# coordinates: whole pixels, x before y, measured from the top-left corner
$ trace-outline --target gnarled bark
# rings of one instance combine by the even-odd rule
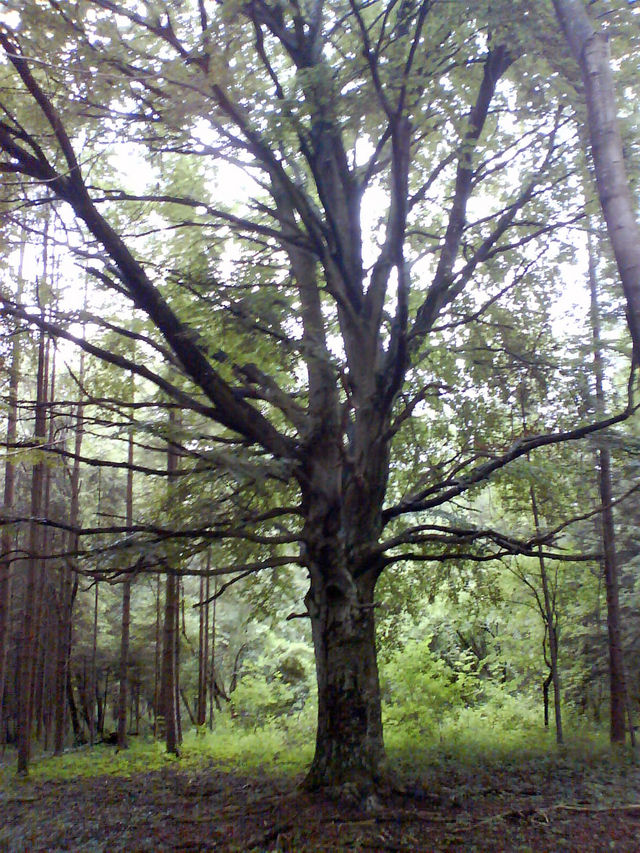
[[[344,593],[332,584],[313,583],[306,600],[311,617],[318,687],[318,720],[315,754],[306,782],[308,787],[339,786],[349,783],[366,790],[382,779],[384,754],[379,682],[376,655],[373,598],[373,583],[367,581],[359,583],[352,582]]]

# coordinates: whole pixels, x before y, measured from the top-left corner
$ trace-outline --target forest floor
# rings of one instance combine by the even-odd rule
[[[271,766],[263,773],[253,768],[249,775],[230,771],[207,759],[193,769],[174,763],[153,771],[137,771],[125,776],[103,775],[86,778],[6,780],[0,785],[0,851],[105,851],[244,851],[413,851],[609,851],[640,852],[640,766],[627,758],[601,763],[596,760],[581,762],[551,755],[543,759],[521,758],[504,763],[462,762],[443,757],[430,768],[403,777],[404,791],[354,803],[347,790],[339,800],[303,792],[298,785],[302,777],[275,775]]]

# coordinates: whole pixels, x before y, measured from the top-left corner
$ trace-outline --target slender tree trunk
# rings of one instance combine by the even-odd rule
[[[2,529],[0,540],[0,743],[4,743],[5,732],[4,717],[4,699],[8,657],[9,630],[11,606],[11,588],[13,537],[11,528],[6,524]],[[3,504],[3,512],[9,516],[13,507],[15,492],[15,466],[13,461],[14,445],[16,440],[18,415],[17,398],[20,370],[20,343],[18,335],[14,332],[12,344],[10,365],[8,369],[9,377],[6,444],[7,450],[5,469]],[[21,241],[17,274],[17,289],[16,300],[20,301],[22,289],[22,280],[25,244]]]
[[[180,689],[180,697],[187,711],[190,721],[193,726],[197,726],[197,720],[196,716],[191,708],[189,704],[188,698],[183,689]]]
[[[180,610],[183,597],[182,583],[180,578],[176,578],[177,594],[176,621],[174,637],[175,645],[174,655],[175,661],[175,701],[177,732],[177,742],[180,746],[182,742],[182,720],[180,696],[181,695],[180,686]]]
[[[610,742],[624,742],[626,733],[625,717],[627,712],[627,693],[620,617],[618,564],[615,540],[615,529],[612,502],[613,502],[610,453],[607,445],[601,442],[597,452],[599,489],[602,508],[603,571],[605,582],[607,613],[610,689]],[[597,286],[596,259],[591,239],[589,239],[589,276],[591,307],[590,311],[594,351],[594,368],[596,391],[596,407],[599,414],[605,410],[604,371]]]
[[[599,463],[599,485],[602,508],[603,562],[607,608],[610,696],[610,742],[624,742],[626,734],[626,684],[620,620],[619,589],[613,513],[611,506],[612,500],[610,454],[606,448],[602,448],[598,451]]]
[[[82,731],[73,690],[72,679],[70,669],[67,672],[67,678],[66,691],[69,707],[73,733],[74,735],[74,742],[77,744],[81,743],[82,739]]]
[[[560,678],[558,662],[558,650],[557,617],[554,598],[551,591],[542,547],[538,546],[538,559],[543,597],[544,615],[547,631],[549,646],[550,675],[554,694],[554,708],[556,732],[556,740],[559,745],[564,743],[561,710],[561,699]],[[536,533],[539,537],[541,530],[537,502],[533,485],[530,485],[530,498]],[[548,720],[548,712],[545,706],[545,726]],[[548,685],[545,681],[545,685],[548,695]]]
[[[579,65],[585,92],[589,132],[598,193],[627,305],[627,319],[633,343],[634,361],[640,364],[640,228],[636,220],[634,203],[625,169],[623,147],[617,116],[616,100],[607,35],[595,29],[588,15],[583,0],[553,0],[557,16],[574,57]]]
[[[208,678],[207,679],[209,656],[210,607],[210,577],[209,573],[211,562],[210,549],[207,550],[207,574],[205,580],[205,586],[204,593],[205,597],[204,614],[204,641],[202,657],[202,671],[203,689],[202,710],[199,719],[199,725],[205,726],[207,718],[207,700]]]
[[[154,704],[153,708],[154,714],[154,738],[158,738],[158,720],[161,713],[161,639],[162,641],[161,627],[162,623],[161,618],[162,614],[161,605],[161,578],[157,574],[156,581],[156,611],[155,644],[154,677]]]
[[[38,580],[41,558],[42,537],[40,524],[36,521],[41,515],[45,462],[40,457],[32,469],[30,517],[28,540],[28,553],[22,636],[19,667],[20,675],[20,687],[18,707],[18,774],[27,775],[31,750],[31,728],[33,708],[33,689],[36,647]],[[34,434],[36,443],[43,443],[46,435],[45,340],[42,332],[39,340]]]
[[[127,575],[123,585],[121,637],[120,660],[120,677],[118,715],[117,740],[118,746],[122,749],[127,748],[127,698],[130,622],[131,588],[131,576]],[[126,495],[126,526],[130,529],[133,523],[133,478],[134,440],[132,428],[129,433],[128,446],[128,461]],[[131,396],[133,401],[133,377]]]
[[[199,585],[199,633],[198,656],[198,687],[195,725],[202,726],[206,721],[206,698],[207,694],[206,685],[206,675],[207,657],[205,645],[205,639],[208,632],[208,611],[205,603],[207,598],[205,588],[205,577],[201,575]]]
[[[209,682],[210,686],[209,711],[209,729],[213,730],[214,708],[214,702],[217,702],[216,683],[216,620],[217,604],[218,578],[216,574],[214,578],[214,593],[212,605],[211,646],[210,677]]]
[[[104,739],[104,730],[109,692],[109,676],[110,672],[109,668],[106,668],[105,675],[104,689],[102,694],[100,695],[99,690],[96,691],[98,708],[97,727],[97,733],[100,739]]]
[[[35,734],[37,741],[41,740],[46,696],[44,690],[44,683],[50,650],[50,644],[47,639],[49,616],[48,610],[52,604],[49,579],[51,572],[49,566],[44,558],[53,551],[54,533],[50,527],[45,526],[41,533],[41,552],[43,556],[39,563],[36,596],[36,636],[35,665],[33,681],[33,704],[36,727]],[[55,350],[51,344],[51,339],[47,339],[45,363],[45,400],[47,404],[55,400],[56,368]],[[45,463],[43,475],[43,492],[41,515],[45,518],[49,518],[51,514],[51,467]],[[52,447],[55,439],[55,427],[52,409],[48,409],[47,447]]]
[[[99,694],[97,672],[97,647],[98,625],[99,587],[99,583],[96,579],[95,583],[93,616],[92,639],[91,664],[90,671],[90,690],[91,698],[89,724],[89,738],[90,746],[94,744],[96,739],[97,717],[98,700]]]
[[[161,691],[161,704],[167,752],[178,754],[178,733],[176,699],[175,658],[175,633],[177,602],[177,577],[169,572],[167,575],[165,593],[162,668]]]
[[[127,733],[128,673],[130,624],[131,590],[131,580],[128,576],[123,583],[122,592],[121,644],[120,649],[119,672],[119,685],[117,719],[117,746],[122,749],[128,748]]]
[[[543,681],[543,697],[544,719],[544,724],[545,728],[549,728],[549,690],[552,680],[552,672],[550,667],[547,677]]]
[[[53,638],[53,642],[44,645],[44,661],[42,679],[42,690],[43,694],[42,707],[43,751],[48,752],[51,740],[55,693],[55,669],[60,639],[58,620],[55,605],[55,597],[52,590],[49,597],[51,602],[45,611],[45,618],[42,628],[44,636]]]
[[[177,712],[176,652],[179,598],[178,576],[173,571],[168,571],[166,581],[164,619],[161,692],[161,704],[165,730],[165,739],[167,752],[179,755],[179,738]],[[170,435],[167,462],[167,468],[169,475],[169,490],[171,490],[172,477],[177,470],[178,459],[177,450]],[[170,409],[170,428],[175,427],[176,417],[173,409]]]
[[[62,565],[61,570],[59,619],[60,623],[59,638],[60,636],[56,665],[54,754],[60,754],[64,747],[67,725],[65,693],[72,645],[73,609],[78,587],[78,574],[72,571],[76,561],[75,555],[79,546],[79,535],[72,529],[78,527],[80,519],[79,499],[80,495],[80,458],[84,433],[84,404],[80,401],[76,409],[73,464],[69,475],[70,493],[69,521],[72,528],[67,538],[68,549],[71,554],[72,567]],[[88,695],[90,700],[89,709],[89,722],[90,742],[93,742],[93,699],[92,682],[93,672],[91,668],[89,675]],[[84,378],[84,353],[81,353],[79,375],[81,386]]]

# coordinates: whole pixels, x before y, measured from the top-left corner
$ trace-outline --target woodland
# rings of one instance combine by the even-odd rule
[[[635,731],[640,712],[639,435],[635,368],[640,350],[640,249],[636,197],[640,171],[638,76],[640,5],[626,0],[53,0],[1,0],[0,5],[0,382],[3,500],[0,522],[0,800],[10,828],[31,821],[33,836],[0,835],[8,849],[50,849],[56,825],[61,849],[98,849],[64,822],[108,782],[104,808],[121,831],[100,849],[475,849],[548,849],[573,834],[576,850],[637,849],[640,790]],[[197,835],[214,814],[222,835]],[[159,822],[135,835],[144,811]],[[125,798],[145,806],[125,817]]]

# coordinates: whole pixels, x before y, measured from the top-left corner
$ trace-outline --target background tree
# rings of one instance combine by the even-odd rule
[[[580,69],[588,121],[587,125],[598,193],[627,305],[627,319],[634,347],[634,358],[637,363],[640,347],[640,289],[638,285],[640,270],[640,233],[626,171],[622,137],[617,116],[616,95],[609,51],[607,34],[599,30],[592,22],[582,0],[553,0],[557,16],[571,51]]]

